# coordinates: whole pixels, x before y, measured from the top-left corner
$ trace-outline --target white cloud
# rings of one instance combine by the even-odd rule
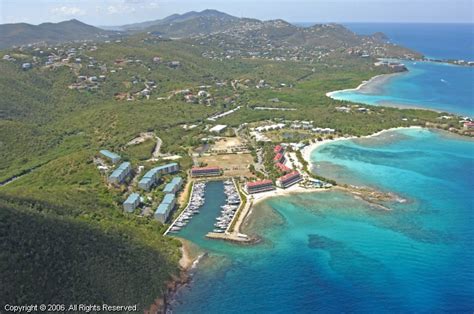
[[[117,14],[132,13],[136,11],[137,10],[133,7],[128,5],[122,4],[118,4],[116,5],[111,5],[107,7],[107,13],[113,15],[113,14]]]
[[[51,13],[55,15],[70,16],[82,16],[86,14],[86,12],[85,10],[78,7],[74,7],[63,6],[59,7],[58,7],[51,9]]]

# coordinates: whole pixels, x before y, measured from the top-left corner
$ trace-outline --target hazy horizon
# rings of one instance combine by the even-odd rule
[[[254,1],[249,0],[233,1],[225,1],[210,0],[199,2],[188,0],[156,0],[152,1],[138,0],[106,0],[102,1],[86,0],[1,0],[0,5],[0,24],[25,22],[31,24],[39,24],[47,22],[57,22],[74,19],[96,26],[116,26],[160,19],[176,13],[180,14],[192,11],[201,11],[207,9],[212,9],[224,12],[239,17],[256,18],[262,20],[283,19],[292,23],[421,23],[429,23],[470,24],[474,23],[473,4],[471,0],[446,1],[442,0],[380,0],[376,1],[370,0],[357,1],[349,0],[315,1],[304,0],[294,1],[281,0],[277,1],[266,0]]]

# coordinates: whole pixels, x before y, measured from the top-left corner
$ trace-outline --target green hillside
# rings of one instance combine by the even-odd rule
[[[16,45],[22,45],[41,42],[53,43],[77,40],[96,40],[102,37],[107,37],[110,35],[115,35],[115,32],[107,31],[85,24],[77,20],[70,20],[57,23],[43,23],[39,25],[33,25],[25,23],[4,24],[0,26],[0,49],[7,48]]]

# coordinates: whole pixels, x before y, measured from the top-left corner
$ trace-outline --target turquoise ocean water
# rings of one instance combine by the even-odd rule
[[[174,313],[330,313],[353,312],[362,313],[439,312],[472,313],[474,309],[474,184],[474,144],[472,140],[429,130],[405,129],[385,133],[374,138],[333,142],[317,149],[311,156],[315,172],[344,183],[370,186],[383,191],[396,193],[400,200],[384,204],[392,210],[386,211],[339,191],[308,193],[270,199],[256,206],[245,232],[261,235],[263,242],[252,246],[240,246],[205,238],[224,199],[222,183],[214,182],[208,185],[205,204],[201,211],[179,235],[195,243],[207,254],[194,270],[192,283],[180,290],[173,305]],[[411,71],[392,80],[371,95],[351,93],[343,97],[374,105],[384,102],[431,108],[469,115],[473,114],[473,69],[440,64],[418,63],[408,65]],[[398,26],[386,25],[387,29],[372,25],[358,25],[356,29],[349,25],[354,31],[365,32],[385,31],[394,41],[403,44],[414,42],[411,46],[431,57],[472,59],[472,30],[472,26],[436,26],[443,30],[434,32],[432,27],[425,25]]]
[[[375,86],[369,92],[365,92],[357,90],[340,91],[332,94],[332,98],[371,105],[396,105],[401,107],[408,106],[431,109],[464,115],[474,116],[474,67],[457,66],[443,63],[402,61],[410,71],[392,77],[381,86]]]
[[[474,187],[474,142],[442,133],[415,129],[405,129],[385,133],[375,138],[335,142],[321,147],[312,154],[315,171],[343,182],[373,186],[385,191],[395,192],[403,201],[384,204],[393,209],[387,212],[339,191],[309,193],[267,200],[256,207],[253,221],[247,231],[262,234],[263,242],[254,246],[243,247],[218,241],[205,240],[203,231],[212,227],[217,206],[223,202],[222,184],[216,182],[209,185],[207,190],[209,203],[205,205],[196,221],[183,232],[182,236],[196,243],[210,255],[199,264],[191,285],[181,290],[173,308],[176,313],[248,313],[375,312],[472,312],[474,308],[474,229],[474,199],[471,193]]]
[[[394,78],[382,86],[377,87],[371,93],[364,93],[356,91],[350,91],[337,93],[333,96],[337,99],[357,102],[370,105],[390,104],[421,107],[465,115],[474,115],[474,68],[427,62],[415,62],[403,61],[407,66],[410,72]],[[420,24],[406,23],[402,24],[386,23],[347,23],[347,27],[356,33],[365,35],[377,32],[382,32],[386,34],[391,42],[411,48],[430,58],[445,59],[460,59],[474,62],[474,24]]]

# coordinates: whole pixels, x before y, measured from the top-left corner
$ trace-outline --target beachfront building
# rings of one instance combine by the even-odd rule
[[[174,177],[171,182],[167,184],[164,188],[163,192],[175,194],[177,192],[178,192],[182,185],[183,181],[184,180],[180,177]]]
[[[128,177],[132,170],[132,168],[130,162],[124,162],[116,169],[111,174],[108,179],[109,183],[116,184],[120,184]]]
[[[246,183],[246,186],[245,186],[247,193],[252,194],[275,190],[275,188],[272,181],[267,179],[268,180],[263,180],[259,181],[251,182]]]
[[[114,164],[118,163],[121,159],[121,158],[118,154],[111,152],[108,150],[101,150],[100,153],[100,155],[108,159]]]
[[[464,122],[463,126],[464,130],[473,130],[474,128],[474,122],[468,121],[469,122]]]
[[[174,194],[166,194],[162,201],[156,210],[154,216],[157,220],[163,223],[165,223],[173,209],[176,203],[176,199]]]
[[[168,174],[175,173],[179,171],[179,165],[176,163],[172,163],[164,165],[157,167],[156,167],[148,171],[139,182],[138,185],[140,189],[147,191],[149,191],[151,188],[157,181],[162,174]]]
[[[299,182],[303,179],[301,175],[298,171],[294,171],[281,177],[276,181],[276,185],[281,188],[287,188]]]
[[[221,169],[218,167],[193,167],[191,170],[191,176],[193,177],[197,177],[216,176],[220,176],[221,174]]]
[[[140,195],[137,193],[132,193],[126,200],[123,204],[124,210],[128,212],[132,212],[137,208],[140,203]]]

